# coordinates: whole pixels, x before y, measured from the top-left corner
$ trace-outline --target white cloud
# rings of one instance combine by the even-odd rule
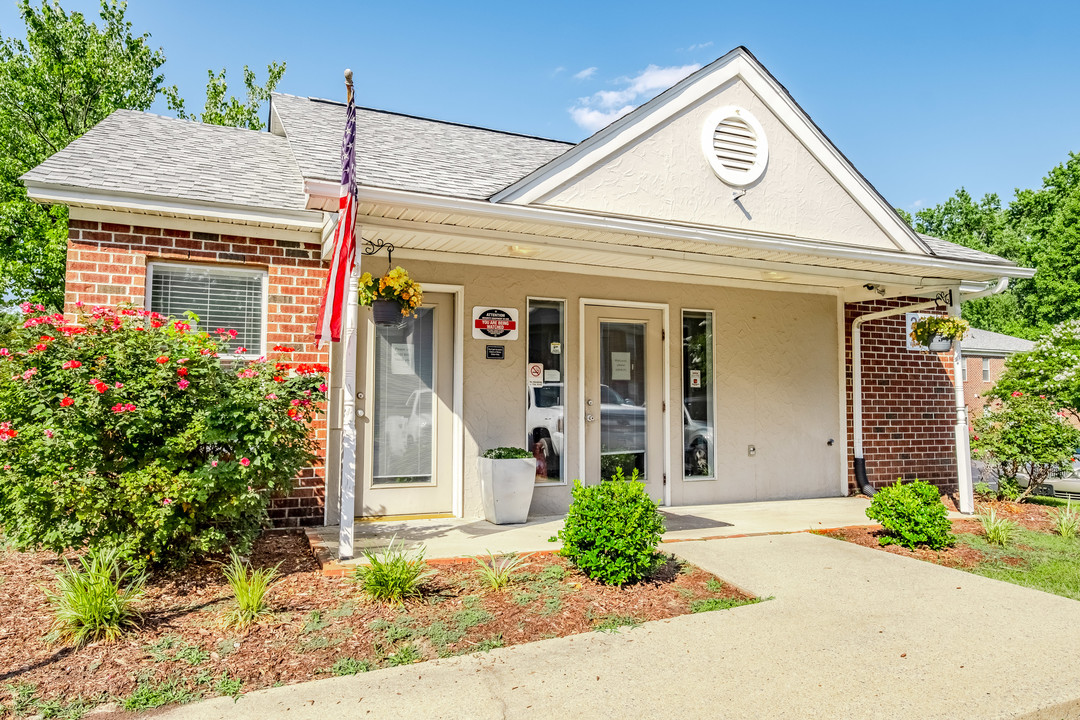
[[[581,80],[588,79],[594,75],[598,68],[594,66],[584,69],[573,75],[574,79]]]
[[[581,98],[568,110],[574,122],[584,129],[593,133],[622,116],[627,114],[662,91],[670,87],[700,68],[700,64],[666,67],[651,65],[633,77],[624,77],[616,80],[616,84],[624,86],[620,89],[599,91],[590,96]]]
[[[921,208],[926,201],[922,199],[918,199],[911,203],[908,207],[908,209],[913,210],[917,210]]]
[[[694,44],[690,45],[685,51],[690,52],[697,50],[704,49],[712,46],[714,41],[707,41],[709,42]]]
[[[551,77],[555,77],[565,71],[565,66],[557,66],[551,73]]]

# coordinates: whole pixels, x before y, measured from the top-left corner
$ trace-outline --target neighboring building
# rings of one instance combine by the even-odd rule
[[[400,327],[376,326],[363,309],[357,342],[358,421],[356,516],[419,514],[481,515],[477,456],[489,447],[527,445],[540,459],[532,512],[543,515],[566,511],[573,478],[594,484],[618,466],[639,469],[652,496],[673,505],[847,495],[853,487],[852,321],[868,313],[919,307],[943,291],[998,286],[998,279],[1033,275],[1007,260],[914,233],[749,52],[739,47],[578,145],[368,109],[358,109],[359,240],[393,243],[393,259],[426,286],[421,316]],[[344,106],[322,100],[274,94],[268,133],[210,126],[121,110],[24,177],[33,198],[70,207],[67,304],[128,301],[169,312],[195,307],[210,328],[230,323],[244,333],[248,355],[258,355],[281,343],[307,348],[301,360],[323,361],[310,342],[338,201]],[[878,485],[916,476],[953,490],[957,481],[953,357],[908,350],[903,313],[862,326],[863,431],[868,477]],[[272,512],[282,525],[337,521],[343,347],[334,346],[329,428],[322,428],[330,472],[315,469]],[[511,333],[493,337],[480,332],[494,308],[517,325]],[[363,269],[381,273],[387,256],[362,257]],[[541,364],[534,384],[528,381],[528,363]]]
[[[963,361],[962,378],[964,385],[964,396],[972,420],[980,416],[985,404],[985,393],[991,389],[1004,370],[1005,362],[1013,353],[1030,351],[1036,345],[1033,341],[975,328],[971,328],[961,344]]]

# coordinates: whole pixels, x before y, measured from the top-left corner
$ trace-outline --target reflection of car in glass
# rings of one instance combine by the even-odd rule
[[[683,408],[684,430],[684,475],[701,477],[711,475],[709,450],[712,445],[713,437],[712,429],[706,424],[692,418],[688,409],[684,404]]]
[[[405,430],[406,441],[409,446],[417,442],[422,442],[430,446],[432,431],[432,391],[428,389],[420,389],[412,392],[406,404],[407,419]]]
[[[1034,493],[1039,494],[1043,492],[1063,499],[1080,500],[1080,448],[1074,452],[1071,467],[1061,472],[1059,476],[1052,475],[1043,482],[1041,488],[1036,488]],[[1027,488],[1029,481],[1027,475],[1022,472],[1017,475],[1017,481],[1022,488]]]
[[[527,426],[529,449],[544,458],[548,472],[547,477],[554,477],[558,467],[558,457],[563,454],[564,441],[563,424],[564,412],[562,399],[563,383],[548,383],[540,387],[529,387],[527,399]]]
[[[643,453],[646,449],[646,408],[635,404],[631,399],[626,398],[609,386],[601,384],[600,392],[601,453]]]

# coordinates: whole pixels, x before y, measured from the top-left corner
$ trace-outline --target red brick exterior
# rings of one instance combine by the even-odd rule
[[[971,421],[980,416],[986,403],[985,394],[991,389],[1003,372],[1006,359],[1001,357],[984,358],[989,361],[989,381],[983,381],[983,357],[974,355],[970,356],[964,355],[963,361],[967,369],[967,378],[964,382],[965,404],[969,409]]]
[[[141,226],[73,220],[69,224],[65,302],[65,311],[73,317],[77,300],[89,305],[112,305],[128,302],[140,307],[144,304],[147,263],[157,260],[190,263],[211,263],[265,269],[268,273],[268,324],[266,334],[267,351],[275,345],[289,345],[299,350],[291,356],[296,362],[329,363],[329,351],[317,352],[311,340],[325,273],[318,244]],[[287,527],[322,525],[325,496],[323,462],[301,472],[290,495],[275,500],[269,512],[275,525]],[[320,419],[314,428],[321,458],[325,458],[327,427],[324,419]]]
[[[894,483],[898,478],[923,480],[938,486],[944,493],[958,490],[954,432],[955,421],[952,354],[939,355],[906,350],[905,314],[866,322],[862,328],[863,436],[868,479],[875,488]],[[845,308],[846,342],[846,376],[849,449],[848,477],[850,490],[855,491],[852,401],[852,355],[851,322],[860,315],[918,303],[920,299],[906,298],[847,304]]]

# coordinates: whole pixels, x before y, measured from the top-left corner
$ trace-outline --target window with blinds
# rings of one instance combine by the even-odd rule
[[[204,266],[190,266],[154,263],[150,267],[148,282],[149,310],[182,319],[188,310],[198,316],[199,330],[214,333],[217,329],[236,330],[236,338],[228,342],[229,353],[250,356],[265,355],[263,344],[266,271]],[[246,351],[238,352],[241,347]]]

